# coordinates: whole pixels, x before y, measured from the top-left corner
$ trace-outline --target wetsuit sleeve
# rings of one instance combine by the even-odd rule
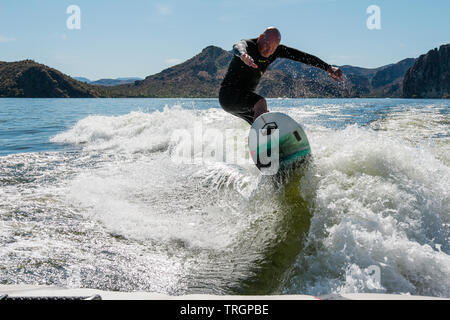
[[[326,63],[322,60],[317,57],[296,49],[288,47],[283,45],[279,45],[277,49],[278,53],[277,52],[277,57],[290,59],[295,61],[300,62],[316,67],[320,68],[326,71],[329,69],[330,65]]]
[[[243,54],[246,53],[247,53],[247,43],[245,40],[241,40],[233,46],[233,54],[239,57]]]

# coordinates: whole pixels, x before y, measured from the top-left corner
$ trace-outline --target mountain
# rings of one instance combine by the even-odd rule
[[[140,97],[217,97],[220,84],[224,76],[232,57],[231,53],[214,46],[207,46],[202,52],[190,59],[182,63],[164,70],[157,74],[146,77],[144,80],[136,81],[132,84],[122,85],[115,87],[108,88],[108,95],[115,96],[129,97],[133,96]]]
[[[139,80],[144,80],[141,78],[134,77],[130,77],[128,78],[106,79],[100,79],[95,81],[91,81],[90,84],[92,85],[111,86],[115,86],[123,84],[132,83]]]
[[[56,70],[29,60],[17,62],[0,62],[0,96],[27,97],[198,97],[217,97],[221,82],[233,57],[232,53],[215,46],[208,46],[195,56],[184,62],[142,79],[134,78],[102,79],[88,84],[76,80]],[[277,59],[267,71],[256,90],[260,94],[266,97],[289,97],[293,98],[306,97],[404,97],[440,97],[449,95],[449,45],[444,45],[439,51],[435,49],[417,59],[410,58],[378,68],[364,68],[348,65],[340,66],[344,73],[344,83],[334,82],[325,71],[300,63],[285,59]],[[85,78],[77,78],[81,80],[90,81]]]
[[[101,94],[89,85],[80,82],[56,70],[44,65],[35,62],[31,60],[26,60],[15,62],[0,62],[0,97],[60,98],[64,98],[73,97],[77,98],[92,97],[97,97]]]
[[[371,69],[345,65],[340,67],[344,74],[344,79],[343,83],[337,83],[333,81],[325,71],[297,62],[285,59],[279,59],[274,62],[270,69],[261,82],[262,93],[267,96],[306,97],[401,97],[402,93],[402,83],[403,77],[410,66],[414,63],[414,59],[410,58],[394,64]],[[276,84],[271,78],[276,81],[281,81],[286,85],[275,88]],[[274,75],[280,70],[281,74]]]
[[[132,82],[138,80],[143,80],[142,78],[136,77],[120,77],[122,78],[117,78],[114,80],[123,81],[128,81]]]
[[[285,59],[277,59],[270,67],[264,76],[256,91],[262,95],[268,97],[372,97],[379,96],[400,97],[403,76],[409,66],[413,63],[415,59],[406,59],[394,64],[372,69],[349,66],[342,66],[341,68],[345,74],[345,80],[343,84],[334,82],[325,71],[300,63]],[[217,97],[220,84],[226,72],[233,55],[229,52],[214,46],[208,46],[200,53],[194,57],[180,64],[164,70],[157,74],[149,76],[141,81],[136,81],[132,84],[116,86],[106,89],[109,96],[128,97]]]
[[[74,77],[72,78],[78,81],[86,83],[90,83],[92,81],[87,78],[83,77]]]
[[[113,86],[130,83],[134,83],[134,81],[140,80],[144,80],[142,78],[134,77],[127,77],[112,79],[100,79],[95,81],[91,81],[90,79],[83,77],[73,77],[75,80],[86,83],[94,85],[109,86]]]
[[[416,59],[408,58],[389,66],[388,66],[377,72],[374,76],[371,81],[371,86],[372,96],[387,97],[402,97],[403,93],[403,79],[405,75],[408,70],[414,63]]]
[[[426,54],[420,56],[406,74],[403,83],[403,91],[404,97],[411,98],[450,98],[450,44],[440,45],[440,48],[431,50]]]

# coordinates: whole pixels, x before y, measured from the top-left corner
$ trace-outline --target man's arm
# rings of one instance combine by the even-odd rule
[[[247,43],[245,40],[241,40],[233,46],[233,54],[240,58],[245,64],[249,66],[254,68],[258,68],[258,67],[254,62],[253,58],[247,53]]]
[[[279,45],[277,49],[278,53],[278,57],[285,58],[296,61],[304,63],[327,71],[330,75],[335,81],[339,80],[343,81],[342,76],[342,72],[339,68],[329,65],[319,58],[315,56],[293,48],[288,47],[283,45]]]
[[[316,67],[320,68],[326,71],[332,66],[326,63],[322,60],[317,57],[299,50],[282,45],[279,45],[278,49],[279,51],[278,57],[285,58],[310,65]]]
[[[245,40],[241,40],[233,46],[233,54],[239,57],[240,57],[245,53],[247,53],[247,44]]]

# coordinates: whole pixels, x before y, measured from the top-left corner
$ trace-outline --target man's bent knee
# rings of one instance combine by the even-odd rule
[[[254,120],[255,120],[262,114],[269,112],[267,108],[267,103],[265,99],[263,98],[262,97],[254,106]]]

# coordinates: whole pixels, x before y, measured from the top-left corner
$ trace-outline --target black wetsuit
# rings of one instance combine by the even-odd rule
[[[233,46],[233,50],[234,56],[229,66],[227,74],[221,84],[219,95],[219,100],[221,105],[224,110],[237,116],[252,124],[254,119],[254,112],[253,107],[262,97],[254,92],[262,76],[270,64],[278,58],[285,58],[300,62],[326,70],[331,66],[326,63],[317,57],[306,53],[283,45],[279,45],[274,53],[267,58],[260,55],[257,46],[257,38],[242,40]],[[244,53],[250,54],[258,68],[254,68],[247,65],[239,57]]]

